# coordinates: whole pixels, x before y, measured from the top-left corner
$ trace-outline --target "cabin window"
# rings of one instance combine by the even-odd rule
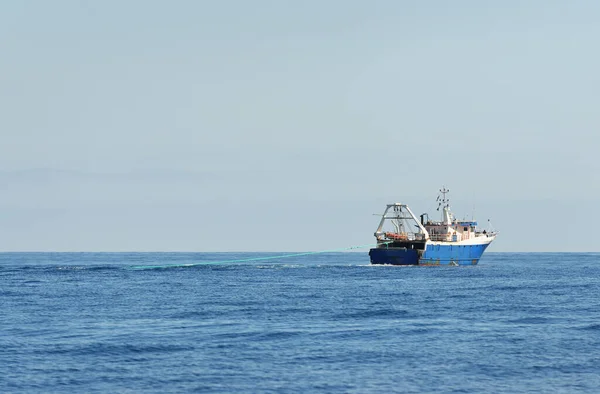
[[[465,232],[469,230],[469,228],[467,227],[465,227],[464,226],[463,231],[465,231]]]

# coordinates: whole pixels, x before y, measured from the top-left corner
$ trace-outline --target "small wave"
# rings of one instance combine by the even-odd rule
[[[71,266],[70,265],[66,266],[59,266],[54,268],[61,271],[68,271],[112,271],[121,270],[122,267],[114,265],[75,265]]]
[[[190,311],[188,312],[182,312],[176,313],[170,316],[171,319],[180,320],[186,320],[191,319],[191,320],[200,318],[200,319],[215,315],[214,311],[209,312],[203,311]]]
[[[144,345],[136,344],[118,344],[95,343],[79,347],[65,346],[57,346],[53,348],[44,350],[44,353],[49,354],[66,354],[89,355],[97,356],[100,355],[121,355],[134,354],[157,353],[167,353],[191,350],[193,350],[193,348],[189,346],[182,346],[156,343]]]
[[[281,340],[285,340],[300,335],[300,332],[294,331],[275,331],[271,332],[265,332],[257,336],[256,340],[263,341]]]
[[[429,267],[429,266],[409,265],[404,265],[386,264],[363,264],[358,266],[372,267],[377,268],[385,267],[390,268],[388,267],[401,268],[420,268]]]
[[[589,331],[600,331],[600,324],[589,324],[591,325],[580,326],[582,327],[577,327],[578,330]]]
[[[230,339],[234,339],[238,340],[243,339],[247,339],[255,337],[259,334],[259,332],[253,331],[244,332],[242,331],[238,331],[234,332],[224,332],[212,335],[216,339],[221,339],[225,340]]]
[[[509,320],[507,321],[508,323],[519,324],[545,324],[549,323],[553,321],[554,320],[550,318],[538,317],[526,317],[522,318]]]
[[[22,285],[37,284],[46,283],[46,281],[38,280],[26,280],[21,283]]]
[[[388,308],[384,308],[382,309],[373,309],[358,311],[351,311],[347,313],[341,313],[334,316],[337,319],[358,319],[381,318],[391,319],[398,318],[407,318],[411,313],[405,310],[400,310]]]
[[[523,288],[524,287],[506,285],[508,286],[490,286],[489,288],[502,291],[510,291],[519,290]]]
[[[25,266],[21,266],[5,267],[5,272],[9,272],[11,274],[17,274],[21,272],[38,273],[68,272],[75,271],[111,271],[122,270],[124,267],[117,265],[27,265]],[[29,283],[41,282],[39,280],[30,280]]]
[[[282,330],[278,331],[258,331],[236,332],[225,332],[214,335],[214,338],[221,340],[248,341],[266,342],[271,341],[286,340],[301,335],[301,332],[292,330]]]

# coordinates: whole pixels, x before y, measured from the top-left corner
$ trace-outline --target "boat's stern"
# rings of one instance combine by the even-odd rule
[[[397,248],[374,248],[369,250],[369,254],[371,264],[405,265],[419,265],[419,253],[417,249]]]

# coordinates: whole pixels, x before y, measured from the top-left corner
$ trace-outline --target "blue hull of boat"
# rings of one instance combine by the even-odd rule
[[[369,254],[372,264],[411,265],[476,265],[489,244],[471,245],[450,245],[428,244],[425,251],[420,258],[418,253],[415,249],[393,248],[375,248],[370,250]]]

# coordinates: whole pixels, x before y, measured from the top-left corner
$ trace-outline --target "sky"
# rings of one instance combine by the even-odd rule
[[[0,2],[0,251],[302,251],[340,248],[374,243],[373,233],[386,203],[406,202],[416,214],[435,213],[437,191],[445,184],[456,216],[476,219],[485,227],[488,219],[501,234],[488,250],[499,252],[600,252],[592,223],[599,223],[600,167],[596,156],[600,145],[600,24],[600,3],[592,0],[462,1],[341,0],[103,1],[28,1]]]

